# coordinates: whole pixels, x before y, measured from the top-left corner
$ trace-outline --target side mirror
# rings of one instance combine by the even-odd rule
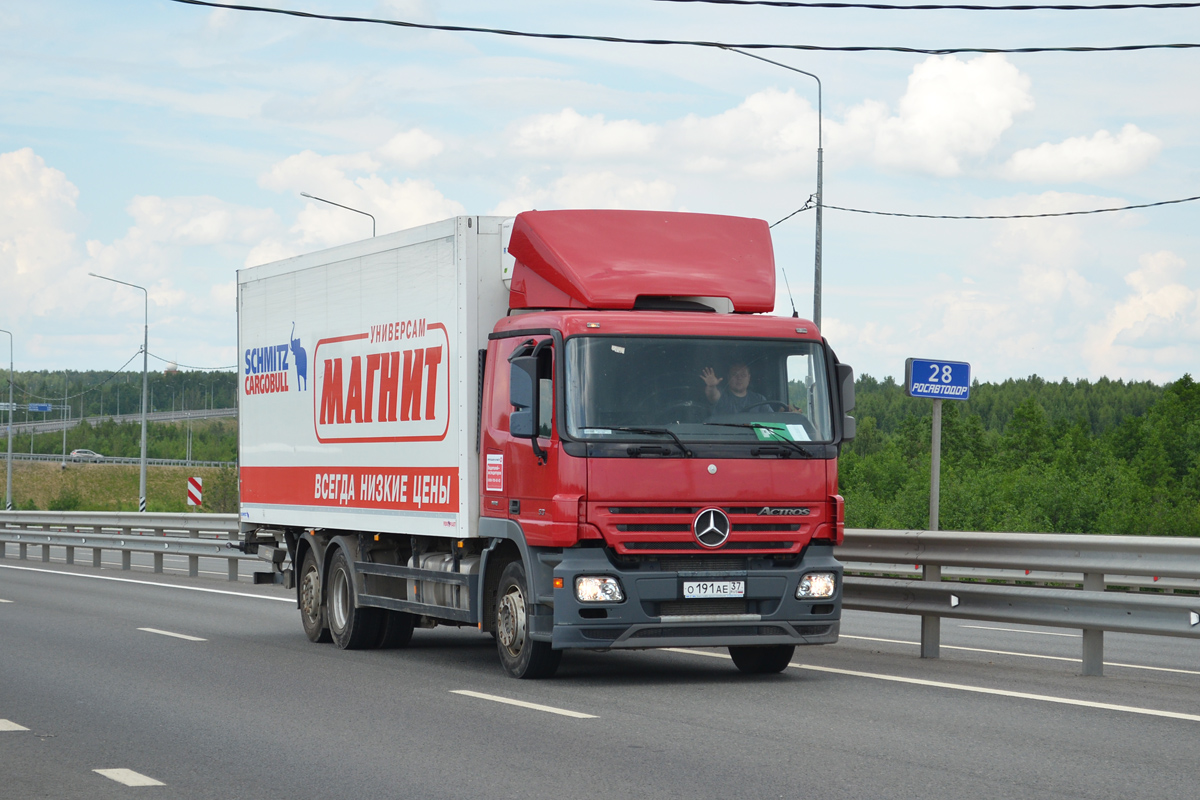
[[[850,365],[838,363],[837,366],[838,380],[840,385],[842,404],[842,412],[847,413],[853,410],[855,405],[855,385],[853,368]]]
[[[848,441],[854,439],[856,434],[856,420],[848,412],[854,409],[855,401],[855,386],[853,369],[850,365],[837,363],[837,372],[841,393],[843,421],[842,426],[842,441]]]
[[[510,416],[509,429],[512,436],[519,438],[533,439],[536,435],[537,405],[538,395],[537,390],[537,356],[524,356],[512,359],[510,366],[510,402],[514,409]]]

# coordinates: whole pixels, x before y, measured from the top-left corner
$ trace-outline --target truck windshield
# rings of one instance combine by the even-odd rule
[[[832,441],[831,408],[823,345],[810,341],[685,337],[619,336],[576,336],[566,342],[566,424],[570,437],[591,440],[668,439],[697,442],[828,442]]]

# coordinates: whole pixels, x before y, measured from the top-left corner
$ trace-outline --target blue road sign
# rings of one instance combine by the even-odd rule
[[[52,411],[52,405],[48,403],[32,403],[28,405],[28,410],[32,412],[48,412]]]
[[[906,360],[905,379],[905,388],[908,395],[914,397],[937,399],[969,400],[970,390],[970,365],[965,362],[910,358]]]

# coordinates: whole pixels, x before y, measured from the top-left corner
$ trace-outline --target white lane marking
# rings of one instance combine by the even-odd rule
[[[117,769],[97,769],[93,771],[116,782],[132,787],[147,786],[162,786],[167,785],[162,782],[129,769],[121,768]]]
[[[28,731],[29,729],[16,723],[6,719],[0,719],[0,732],[5,732]]]
[[[137,630],[165,636],[172,637],[195,642],[203,642],[207,641],[206,639],[183,634],[166,631],[147,627],[142,627]]]
[[[13,601],[5,599],[0,599],[0,604],[8,604],[13,602]]]
[[[487,694],[466,690],[450,690],[452,693],[521,707],[569,717],[583,719],[597,718],[596,716],[584,713],[548,706]]]
[[[1081,663],[1082,658],[1065,657],[970,647],[941,644],[941,648],[983,653],[1004,655]],[[1131,664],[1116,662],[1104,662],[1105,666],[1196,675],[1200,675],[1200,671],[1175,668],[1170,668]],[[841,634],[840,638],[852,639],[919,646],[920,642]]]
[[[792,662],[788,667],[899,683],[974,693],[1107,710],[1150,716],[1169,718],[1200,722],[1200,715],[1082,700],[945,682],[821,666]],[[728,655],[712,652],[691,650],[684,648],[663,648],[674,652],[730,659]]]
[[[282,598],[248,593],[189,586],[177,585],[108,576],[93,575],[35,568],[6,565],[0,565],[0,569],[8,569],[37,572],[55,575],[129,583],[150,586],[250,598],[295,603],[295,598]]]
[[[1020,629],[1016,629],[1001,627],[970,625],[960,625],[959,627],[963,628],[987,630],[1043,635],[1055,636],[1073,638],[1081,638],[1081,634],[1074,634]]]

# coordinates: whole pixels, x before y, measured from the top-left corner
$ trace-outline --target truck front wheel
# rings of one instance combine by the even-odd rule
[[[299,582],[299,602],[302,620],[302,626],[308,638],[315,643],[326,643],[332,641],[326,621],[324,604],[322,596],[320,575],[314,553],[311,549],[306,552],[302,565]]]
[[[529,627],[530,606],[528,585],[524,568],[520,561],[513,561],[504,567],[499,582],[495,629],[499,658],[506,671],[516,678],[531,679],[551,677],[557,669],[563,652],[552,649],[550,643],[535,641],[530,638]]]
[[[741,672],[751,674],[770,674],[782,672],[789,664],[795,650],[795,645],[757,645],[755,646],[730,646],[728,650],[735,665]]]
[[[328,593],[326,605],[330,632],[334,642],[340,649],[361,649],[373,646],[379,641],[380,609],[360,607],[357,602],[352,570],[343,550],[339,548],[331,560],[328,582]]]

